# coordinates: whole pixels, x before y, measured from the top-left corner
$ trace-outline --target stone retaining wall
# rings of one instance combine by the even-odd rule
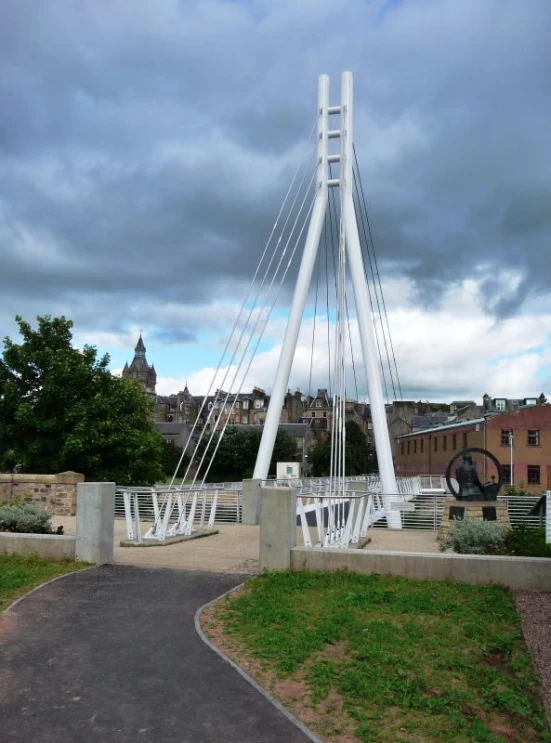
[[[449,581],[476,584],[501,584],[515,590],[551,592],[551,559],[541,558],[506,556],[467,555],[451,553],[441,553],[435,554],[317,548],[306,548],[296,547],[291,550],[291,570],[302,570],[316,572],[332,572],[344,569],[363,574],[397,575],[419,580]]]
[[[24,555],[35,553],[40,557],[44,559],[63,560],[75,560],[75,552],[76,536],[66,535],[25,534],[13,533],[0,533],[0,553]]]
[[[84,481],[84,475],[73,472],[65,472],[51,475],[29,474],[0,474],[0,504],[14,497],[19,496],[32,503],[51,511],[53,515],[66,516],[76,516],[77,485]]]

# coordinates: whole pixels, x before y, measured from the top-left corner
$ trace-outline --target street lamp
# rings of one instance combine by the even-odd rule
[[[509,430],[509,435],[510,457],[510,485],[512,488],[514,484],[513,471],[513,447],[514,439],[513,432]]]

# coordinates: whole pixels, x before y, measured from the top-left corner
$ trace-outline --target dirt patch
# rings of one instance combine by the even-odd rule
[[[507,665],[507,659],[505,653],[499,651],[495,651],[484,655],[484,660],[486,664],[493,668],[496,668],[504,672],[509,672]]]
[[[344,643],[329,644],[322,650],[311,657],[296,674],[288,678],[278,678],[275,673],[263,667],[260,661],[252,660],[247,656],[236,640],[223,632],[220,614],[224,600],[208,607],[202,612],[200,622],[203,632],[214,645],[249,675],[322,740],[328,743],[360,743],[355,733],[356,724],[350,717],[344,706],[343,698],[333,689],[317,705],[313,700],[312,690],[305,677],[312,664],[324,660],[337,661],[345,657],[346,649]],[[244,585],[233,593],[246,593],[249,589]]]

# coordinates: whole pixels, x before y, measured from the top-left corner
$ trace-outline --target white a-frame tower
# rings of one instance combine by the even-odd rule
[[[270,463],[305,306],[311,282],[327,207],[329,188],[341,188],[341,230],[344,234],[349,271],[353,289],[365,371],[383,496],[398,493],[395,477],[385,410],[375,332],[370,304],[353,198],[353,80],[351,72],[344,72],[342,76],[340,106],[329,106],[329,76],[321,75],[318,80],[317,131],[318,135],[317,158],[316,194],[291,308],[253,477],[262,480],[267,478]],[[340,163],[340,179],[329,179],[329,163]],[[329,139],[340,138],[340,154],[329,154]],[[339,127],[329,125],[337,119],[341,120]]]

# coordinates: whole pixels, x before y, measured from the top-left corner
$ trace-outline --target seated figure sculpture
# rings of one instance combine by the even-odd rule
[[[456,477],[459,487],[459,491],[457,497],[458,500],[481,500],[485,499],[485,489],[479,479],[471,454],[467,453],[463,457],[463,461],[461,465],[456,468]]]

